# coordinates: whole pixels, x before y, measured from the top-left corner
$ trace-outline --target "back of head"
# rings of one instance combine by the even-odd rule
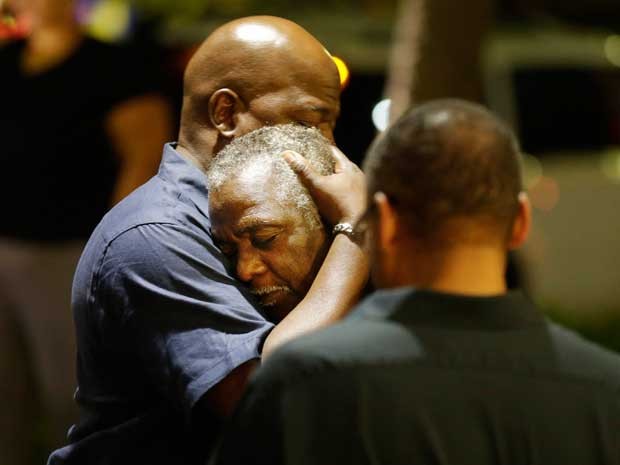
[[[227,87],[241,93],[248,101],[272,80],[279,78],[274,72],[274,67],[280,64],[277,60],[294,60],[295,64],[301,65],[305,58],[312,58],[319,51],[326,59],[330,57],[318,40],[299,25],[287,19],[271,16],[251,16],[237,19],[224,24],[212,32],[193,55],[184,73],[184,97],[189,98],[209,96],[218,88]]]
[[[190,61],[184,74],[184,93],[179,144],[198,157],[209,158],[231,140],[261,126],[293,122],[296,115],[282,115],[286,102],[275,99],[269,103],[275,114],[269,115],[254,107],[253,102],[260,97],[284,89],[297,89],[300,99],[298,113],[304,110],[303,106],[313,107],[312,98],[329,99],[332,105],[338,105],[340,89],[338,71],[330,55],[317,39],[296,23],[285,19],[271,16],[252,16],[238,19],[225,24],[217,29],[203,42]],[[203,160],[205,166],[209,160]]]
[[[412,108],[374,142],[367,155],[364,170],[367,174],[370,194],[381,191],[388,197],[415,236],[429,246],[443,246],[451,242],[496,240],[507,237],[519,206],[518,196],[522,188],[519,159],[519,149],[514,135],[497,117],[481,106],[459,100],[450,99],[434,101]]]
[[[314,170],[323,175],[333,174],[334,170],[334,161],[331,153],[330,142],[316,129],[293,124],[287,124],[260,128],[234,140],[219,152],[210,165],[207,174],[209,190],[214,193],[221,189],[228,181],[239,176],[243,173],[252,172],[265,179],[270,176],[276,186],[275,190],[279,202],[284,205],[290,205],[301,211],[310,225],[317,226],[321,224],[317,209],[310,195],[283,157],[282,153],[289,150],[297,152],[307,159]]]

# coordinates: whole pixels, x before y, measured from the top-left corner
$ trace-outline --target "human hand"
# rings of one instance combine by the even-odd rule
[[[324,176],[316,173],[304,157],[293,151],[287,151],[283,153],[284,158],[299,177],[303,184],[307,187],[317,206],[321,215],[332,225],[347,222],[353,224],[361,215],[365,209],[366,199],[366,181],[364,173],[336,147],[332,147],[332,153],[335,163],[335,171],[333,175]]]

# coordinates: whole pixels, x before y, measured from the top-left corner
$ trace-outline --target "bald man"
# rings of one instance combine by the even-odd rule
[[[204,463],[223,418],[235,407],[250,373],[260,358],[291,337],[334,322],[352,306],[365,283],[368,266],[360,247],[345,233],[336,236],[308,293],[277,326],[267,320],[247,288],[234,279],[231,265],[214,244],[210,229],[206,169],[217,152],[233,139],[261,126],[289,122],[316,127],[330,140],[339,109],[339,78],[336,66],[323,46],[305,30],[290,21],[273,17],[254,17],[237,20],[218,28],[197,51],[185,72],[184,95],[179,143],[166,145],[158,174],[108,213],[93,233],[79,263],[73,287],[73,302],[78,344],[78,389],[75,397],[82,413],[80,422],[69,430],[69,445],[51,455],[49,464]],[[349,222],[363,209],[365,181],[361,171],[335,150],[336,173],[308,184],[325,219],[333,225]]]

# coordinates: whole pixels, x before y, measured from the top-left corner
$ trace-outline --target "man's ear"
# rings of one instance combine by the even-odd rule
[[[213,93],[210,98],[208,104],[208,110],[211,123],[224,137],[233,138],[237,126],[237,114],[241,109],[242,103],[240,98],[233,90],[226,88],[222,88]]]
[[[509,251],[520,247],[527,239],[531,226],[532,221],[531,214],[531,205],[528,196],[526,192],[520,192],[518,199],[518,211],[512,226],[512,228],[508,243]]]
[[[372,201],[374,202],[378,212],[377,224],[378,244],[382,250],[391,249],[396,239],[398,232],[398,219],[396,211],[386,195],[382,192],[376,192],[373,197]]]

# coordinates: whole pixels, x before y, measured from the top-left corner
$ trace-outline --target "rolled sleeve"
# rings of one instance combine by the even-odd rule
[[[162,395],[188,412],[205,393],[238,366],[251,359],[259,357],[264,339],[273,327],[256,308],[249,293],[227,271],[224,258],[209,238],[186,227],[172,224],[145,224],[127,231],[110,243],[102,261],[94,291],[101,305],[102,318],[117,329],[135,355],[150,382]]]

